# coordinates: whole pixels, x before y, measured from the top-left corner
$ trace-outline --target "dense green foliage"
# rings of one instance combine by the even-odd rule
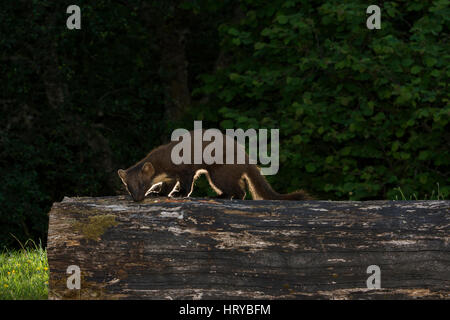
[[[394,199],[400,186],[405,194],[425,198],[440,185],[440,197],[449,196],[449,138],[448,121],[450,113],[448,80],[450,73],[449,8],[447,0],[426,1],[389,1],[382,4],[381,30],[367,30],[366,25],[366,2],[357,0],[345,1],[255,1],[97,1],[79,0],[77,4],[82,8],[82,30],[71,31],[65,27],[67,1],[3,1],[0,6],[0,183],[0,246],[14,243],[11,233],[21,239],[33,238],[45,240],[49,205],[65,196],[114,194],[122,191],[115,172],[117,168],[131,165],[152,148],[169,139],[170,129],[180,126],[192,128],[193,120],[204,120],[204,127],[229,128],[280,128],[280,173],[268,178],[277,190],[285,192],[304,187],[319,198],[334,199]],[[186,33],[183,47],[187,68],[187,82],[173,81],[173,70],[167,70],[166,55],[171,53],[163,44],[173,31]],[[171,101],[177,101],[177,90],[165,90],[174,83],[173,89],[184,86],[193,94],[182,118],[172,119],[164,114]]]
[[[382,30],[369,30],[365,28],[367,1],[272,1],[268,4],[257,1],[246,1],[243,5],[246,16],[239,24],[224,24],[219,29],[223,45],[233,57],[230,64],[216,73],[203,76],[204,85],[195,92],[215,95],[208,110],[202,113],[205,118],[221,122],[222,127],[280,128],[281,173],[273,179],[279,189],[294,189],[301,186],[324,197],[336,199],[366,199],[393,198],[395,187],[400,186],[408,193],[414,192],[422,196],[431,191],[437,182],[448,187],[449,144],[448,122],[450,113],[448,80],[450,73],[450,51],[448,30],[449,10],[448,1],[432,1],[383,2]],[[448,195],[449,187],[440,190]]]

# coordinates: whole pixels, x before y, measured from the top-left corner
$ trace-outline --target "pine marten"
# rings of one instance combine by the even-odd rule
[[[162,145],[152,150],[145,158],[126,170],[119,169],[117,173],[134,201],[138,202],[143,200],[147,195],[153,193],[161,196],[178,197],[189,197],[193,190],[194,182],[199,175],[205,174],[212,189],[218,194],[218,198],[231,199],[244,199],[246,195],[246,182],[253,200],[307,200],[312,199],[307,192],[301,190],[287,194],[280,194],[273,190],[256,165],[249,163],[247,153],[243,152],[245,156],[245,164],[240,164],[236,161],[231,164],[211,164],[193,164],[194,160],[189,162],[192,164],[174,164],[171,157],[172,150],[179,142],[173,141],[167,144]],[[233,140],[235,161],[237,157],[237,149],[243,147]],[[210,142],[202,142],[203,151]],[[226,158],[226,149],[224,144],[223,158]],[[228,137],[222,134],[225,142]],[[194,143],[192,138],[192,150],[194,150]],[[193,152],[191,152],[191,161],[193,157]]]

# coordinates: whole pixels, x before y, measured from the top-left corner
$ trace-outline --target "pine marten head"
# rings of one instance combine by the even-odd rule
[[[141,165],[134,166],[126,170],[119,169],[118,174],[125,186],[134,201],[138,202],[143,200],[152,187],[153,177],[155,173],[155,170],[151,162],[146,162]]]

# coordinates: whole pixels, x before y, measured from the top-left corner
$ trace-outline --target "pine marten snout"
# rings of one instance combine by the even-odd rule
[[[173,197],[187,197],[192,193],[195,180],[201,174],[205,174],[210,185],[220,198],[231,199],[244,199],[246,194],[247,186],[254,200],[307,200],[312,198],[306,192],[301,190],[288,194],[280,194],[273,190],[256,165],[249,163],[247,154],[245,154],[245,164],[225,164],[193,164],[194,160],[189,164],[174,164],[171,158],[172,150],[178,143],[174,141],[158,147],[150,152],[145,158],[126,170],[119,169],[117,173],[134,201],[141,201],[149,194]],[[207,145],[211,142],[203,142],[203,150]],[[226,148],[222,153],[226,158]],[[240,148],[235,142],[235,149]]]

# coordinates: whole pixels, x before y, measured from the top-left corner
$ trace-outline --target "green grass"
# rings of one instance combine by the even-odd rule
[[[394,189],[398,193],[393,200],[445,200],[445,196],[441,192],[439,183],[436,183],[437,189],[431,191],[430,195],[426,194],[422,197],[418,197],[416,193],[412,192],[414,193],[407,195],[406,196],[400,187]]]
[[[23,247],[18,251],[3,251],[0,255],[0,300],[48,299],[48,280],[49,276],[46,250],[41,247],[41,245],[30,247]]]

